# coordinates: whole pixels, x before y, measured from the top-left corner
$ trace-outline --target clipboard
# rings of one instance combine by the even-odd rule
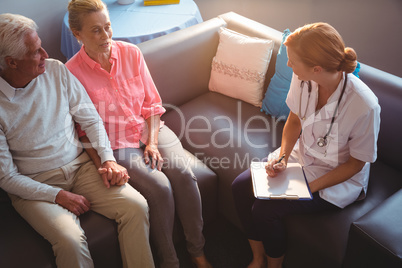
[[[265,167],[267,163],[265,162],[251,162],[250,168],[253,185],[254,196],[258,199],[274,200],[275,199],[302,200],[311,200],[312,198],[311,192],[302,167],[299,163],[288,163],[286,169],[282,172],[278,173],[276,177],[270,177],[267,175]]]

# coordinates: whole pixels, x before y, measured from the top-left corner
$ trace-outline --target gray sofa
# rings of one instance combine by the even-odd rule
[[[211,63],[217,49],[219,27],[226,27],[250,36],[274,39],[275,46],[266,77],[266,87],[275,71],[275,60],[282,36],[281,32],[263,25],[234,13],[228,13],[186,29],[139,44],[168,112],[161,118],[180,138],[191,159],[190,163],[197,177],[203,201],[203,213],[206,225],[212,224],[220,215],[242,230],[235,211],[231,190],[231,185],[236,176],[247,169],[252,159],[261,159],[280,145],[282,130],[284,123],[261,112],[259,108],[246,103],[208,90]],[[378,144],[378,160],[372,165],[367,198],[338,211],[308,216],[296,215],[287,218],[288,246],[284,267],[402,267],[402,166],[399,162],[398,152],[402,147],[400,136],[402,125],[397,118],[402,114],[402,78],[390,74],[361,63],[360,77],[377,95],[382,108],[381,127]],[[55,267],[51,246],[32,229],[13,209],[5,193],[0,192],[0,267]],[[96,267],[121,267],[115,223],[93,212],[81,216],[82,225],[87,235],[89,245]],[[175,240],[181,241],[180,225],[176,223]],[[231,127],[231,134],[218,130]],[[222,120],[223,117],[232,119],[230,124],[228,120]]]

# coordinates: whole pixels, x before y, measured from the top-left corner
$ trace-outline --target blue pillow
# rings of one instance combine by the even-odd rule
[[[264,98],[262,102],[262,107],[261,111],[266,113],[279,119],[280,120],[286,120],[289,114],[290,110],[286,103],[286,98],[289,90],[293,72],[291,68],[287,66],[288,57],[287,56],[286,46],[283,43],[291,32],[288,28],[282,33],[282,42],[279,49],[277,56],[275,68],[275,73],[270,82],[266,93]]]
[[[360,64],[361,63],[357,62],[357,65],[353,73],[355,76],[359,78],[359,75],[358,74],[360,70]]]

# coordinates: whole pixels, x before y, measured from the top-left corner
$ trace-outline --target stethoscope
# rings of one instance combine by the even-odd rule
[[[311,89],[312,91],[311,81],[301,81],[300,85],[301,89],[300,97],[299,110],[299,115],[302,120],[305,120],[305,118],[310,99]],[[322,147],[327,146],[328,144],[328,137],[331,132],[335,118],[337,112],[342,98],[344,94],[346,88],[347,82],[347,75],[346,73],[343,88],[332,117],[331,123],[329,129],[325,135],[324,137],[321,137],[317,139],[317,146]],[[304,83],[307,83],[308,87],[308,94],[309,92],[306,108],[304,114],[304,116],[301,116],[301,103],[303,90],[302,89],[304,85]]]

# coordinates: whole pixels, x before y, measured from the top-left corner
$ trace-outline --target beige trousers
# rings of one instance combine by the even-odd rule
[[[154,267],[152,255],[149,243],[149,210],[145,198],[136,190],[128,184],[121,186],[113,186],[107,189],[104,185],[93,163],[85,152],[76,159],[70,163],[60,168],[42,173],[32,177],[37,181],[81,195],[87,198],[91,204],[91,210],[96,212],[116,221],[118,225],[118,236],[123,263],[123,267],[135,268],[140,267]],[[56,263],[59,268],[93,267],[93,262],[89,251],[84,232],[80,225],[80,221],[77,216],[58,204],[40,201],[26,200],[13,195],[9,195],[14,207],[23,218],[40,234],[51,243],[56,259]]]

